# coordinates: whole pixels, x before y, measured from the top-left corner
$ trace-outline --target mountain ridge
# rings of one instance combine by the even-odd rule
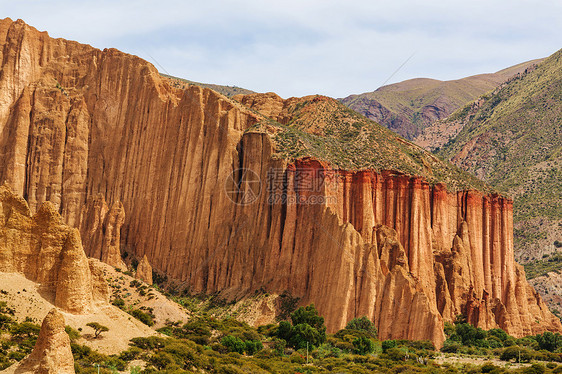
[[[426,127],[437,121],[445,118],[455,110],[485,93],[532,65],[539,63],[543,59],[537,59],[518,64],[492,73],[481,74],[454,80],[444,81],[428,78],[416,78],[381,87],[374,91],[361,94],[352,95],[339,100],[352,109],[378,122],[408,139],[416,141]]]

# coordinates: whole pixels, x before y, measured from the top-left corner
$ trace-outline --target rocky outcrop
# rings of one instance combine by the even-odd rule
[[[152,271],[152,267],[150,264],[146,255],[144,255],[142,259],[139,263],[137,267],[135,276],[136,278],[141,280],[150,285],[153,283]]]
[[[139,258],[146,258],[151,266],[189,287],[192,292],[221,292],[224,297],[236,298],[262,288],[275,293],[287,292],[317,306],[331,331],[341,328],[353,317],[366,315],[374,320],[382,338],[430,339],[438,345],[444,340],[443,323],[464,312],[479,327],[500,326],[515,336],[562,328],[525,281],[523,272],[513,261],[511,202],[499,196],[488,196],[473,191],[449,193],[442,185],[431,186],[422,179],[390,171],[378,172],[367,170],[355,172],[333,170],[328,164],[310,159],[289,162],[278,156],[270,137],[252,126],[268,120],[257,112],[212,91],[195,86],[180,89],[168,84],[148,62],[112,49],[103,51],[59,39],[54,40],[18,21],[0,21],[0,41],[3,53],[0,91],[0,176],[26,197],[33,212],[46,200],[61,212],[67,223],[81,228],[90,251],[99,259],[118,258],[118,243]],[[286,103],[280,99],[253,97],[261,109],[285,124],[292,119],[283,117]],[[120,224],[121,209],[112,214],[103,201],[121,201],[126,215]],[[320,133],[323,129],[312,124],[309,131]],[[65,285],[71,281],[71,274],[63,275]]]
[[[85,251],[88,256],[98,259],[112,266],[122,269],[127,269],[121,258],[120,245],[120,235],[121,227],[125,220],[125,214],[122,203],[118,201],[112,204],[110,210],[103,195],[99,194],[88,199],[82,210],[80,218],[80,228],[81,236],[85,245]]]
[[[52,302],[58,307],[66,311],[74,313],[81,313],[86,311],[92,306],[94,287],[87,257],[83,251],[78,231],[64,224],[61,217],[51,202],[44,202],[35,215],[32,216],[26,201],[12,193],[8,187],[2,186],[0,190],[0,272],[16,272],[24,274],[28,279],[40,283],[43,290],[52,296]],[[99,287],[106,283],[100,279],[97,283]]]
[[[26,373],[43,374],[74,374],[74,359],[71,350],[69,335],[65,331],[65,321],[63,315],[55,309],[52,309],[47,315],[43,321],[37,342],[31,354],[15,367],[8,369],[6,373],[22,374]]]

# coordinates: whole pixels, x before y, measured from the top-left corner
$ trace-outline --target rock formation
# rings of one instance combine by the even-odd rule
[[[120,231],[125,219],[125,214],[123,206],[120,202],[116,202],[109,208],[103,196],[100,194],[89,199],[82,209],[80,220],[80,228],[81,236],[83,240],[86,254],[90,257],[98,259],[112,266],[122,269],[127,269],[121,258],[120,245]]]
[[[82,248],[79,231],[64,224],[61,217],[51,202],[44,202],[35,215],[31,216],[30,210],[24,199],[12,193],[8,187],[2,186],[0,190],[0,272],[16,272],[24,274],[28,279],[40,283],[45,291],[52,294],[54,304],[63,310],[74,313],[82,313],[90,308],[94,299],[92,295],[95,289],[103,286],[108,287],[103,280],[92,281],[89,262]]]
[[[336,171],[324,162],[308,159],[290,162],[275,155],[275,147],[269,135],[251,129],[256,123],[269,120],[255,109],[286,124],[292,119],[281,116],[285,101],[258,96],[238,99],[253,109],[197,85],[181,89],[169,85],[148,62],[112,49],[101,51],[88,46],[49,37],[18,21],[4,20],[0,22],[1,60],[0,90],[0,177],[28,200],[32,211],[50,200],[68,224],[82,228],[89,253],[100,259],[117,258],[119,241],[138,258],[145,257],[153,267],[188,286],[192,292],[216,292],[234,298],[262,288],[279,293],[285,291],[317,305],[331,331],[341,328],[353,317],[366,315],[374,320],[382,338],[432,339],[438,346],[444,340],[443,324],[462,312],[477,326],[488,328],[498,326],[516,336],[562,328],[526,281],[523,270],[513,261],[511,202],[503,197],[471,191],[448,193],[443,185],[431,186],[421,178],[388,171]],[[112,215],[103,201],[122,201],[125,218],[118,207]],[[260,189],[252,190],[250,175],[263,182]],[[277,185],[267,184],[272,169],[279,178]],[[270,200],[275,193],[283,197],[280,202]],[[304,183],[312,183],[313,193],[306,189]],[[64,274],[66,285],[72,274]],[[300,178],[313,171],[312,178]]]
[[[20,363],[7,370],[7,373],[22,374],[26,373],[43,374],[75,374],[74,361],[71,349],[69,336],[65,331],[65,321],[63,315],[55,309],[52,309],[47,315],[43,321],[37,342],[31,354]]]
[[[152,272],[152,267],[150,264],[146,255],[144,255],[141,261],[138,265],[136,271],[135,277],[141,280],[150,285],[153,283]]]

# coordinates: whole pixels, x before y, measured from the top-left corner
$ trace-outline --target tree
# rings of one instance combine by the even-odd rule
[[[346,329],[351,330],[355,330],[364,331],[368,333],[373,337],[377,337],[377,330],[373,322],[365,316],[357,318],[353,318],[346,326]]]
[[[101,334],[102,332],[106,332],[109,331],[109,328],[100,324],[96,322],[91,322],[86,324],[86,326],[91,327],[93,330],[94,328],[94,338],[98,338]]]
[[[248,355],[252,355],[259,351],[263,349],[263,345],[261,341],[257,340],[248,340],[244,342],[245,346],[245,351]]]
[[[323,328],[325,329],[324,322],[324,317],[320,316],[313,303],[309,305],[304,307],[299,307],[296,311],[291,314],[291,318],[293,326],[301,324],[307,324],[312,327],[319,330]]]
[[[533,337],[539,345],[540,349],[544,349],[553,352],[559,347],[562,346],[562,336],[558,333],[553,333],[548,331],[541,334],[539,334]]]
[[[243,354],[246,347],[245,343],[239,338],[231,335],[228,335],[221,339],[221,344],[226,347],[229,351],[230,352],[236,352],[240,354]]]
[[[375,346],[372,340],[366,337],[363,336],[358,338],[353,341],[353,345],[355,353],[362,355],[365,355],[373,352],[375,348]]]
[[[312,348],[314,346],[318,346],[326,341],[326,327],[324,324],[324,318],[320,316],[313,304],[303,307],[301,307],[291,314],[292,325],[287,321],[282,321],[279,325],[277,336],[286,341],[288,345],[296,349],[306,348],[307,344]]]
[[[389,349],[394,348],[398,345],[397,344],[395,340],[386,340],[381,343],[381,345],[382,349],[385,354]]]

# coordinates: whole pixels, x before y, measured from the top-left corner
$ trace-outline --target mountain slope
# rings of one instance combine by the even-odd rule
[[[554,241],[562,239],[562,150],[562,52],[559,51],[525,74],[514,79],[496,92],[483,98],[476,109],[469,106],[452,115],[446,123],[461,122],[465,125],[460,133],[441,150],[440,154],[464,169],[473,173],[496,188],[514,197],[515,205],[515,215],[516,251],[523,260],[537,258],[555,250]]]
[[[445,81],[423,78],[413,79],[381,87],[375,91],[356,95],[352,95],[340,100],[348,107],[383,125],[408,139],[413,140],[420,135],[424,128],[441,119],[445,118],[454,111],[468,102],[489,91],[516,74],[523,71],[528,67],[540,61],[540,59],[523,63],[489,74],[481,74],[457,80]]]

